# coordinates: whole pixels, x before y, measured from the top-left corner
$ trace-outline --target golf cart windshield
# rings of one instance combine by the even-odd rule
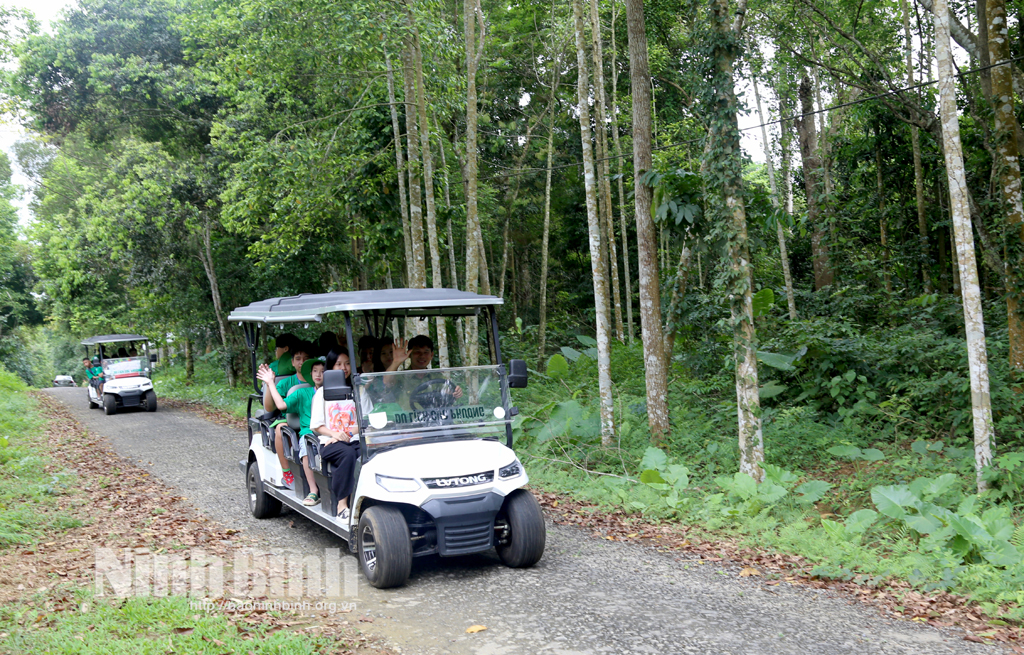
[[[433,370],[414,370],[364,374],[357,392],[364,420],[363,442],[367,449],[405,445],[416,442],[470,438],[504,439],[508,403],[507,391],[502,383],[498,365]]]

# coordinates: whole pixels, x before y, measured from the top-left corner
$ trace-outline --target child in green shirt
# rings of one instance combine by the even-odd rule
[[[273,384],[273,372],[266,366],[260,366],[259,377],[266,385],[277,409],[283,412],[298,414],[300,419],[299,446],[299,453],[306,478],[311,490],[304,501],[305,505],[311,506],[319,503],[318,488],[312,470],[309,466],[307,449],[304,436],[314,434],[310,429],[310,422],[312,401],[316,391],[323,383],[324,362],[318,359],[310,359],[303,363],[300,374],[303,379],[311,381],[313,386],[297,389],[284,398],[280,392],[278,386]],[[277,443],[279,459],[283,459],[283,435]],[[294,476],[291,480],[285,480],[286,484],[293,484]],[[280,436],[280,427],[277,432]]]

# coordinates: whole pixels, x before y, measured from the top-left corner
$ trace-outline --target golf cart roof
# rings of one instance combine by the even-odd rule
[[[106,343],[136,341],[148,341],[148,337],[134,334],[113,334],[111,335],[103,335],[91,337],[82,341],[81,344],[86,346]]]
[[[268,323],[278,323],[320,321],[323,314],[345,311],[374,311],[387,312],[392,316],[463,316],[476,314],[481,306],[503,305],[503,300],[495,296],[488,296],[452,289],[384,289],[347,292],[334,292],[319,294],[301,294],[296,296],[264,300],[234,309],[228,317],[229,321]]]

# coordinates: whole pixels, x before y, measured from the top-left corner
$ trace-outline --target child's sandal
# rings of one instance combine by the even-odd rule
[[[317,493],[311,492],[306,497],[302,503],[306,506],[314,506],[320,503],[320,498]]]

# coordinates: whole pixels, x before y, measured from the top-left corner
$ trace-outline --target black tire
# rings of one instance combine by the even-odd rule
[[[397,508],[385,506],[374,506],[362,513],[356,532],[352,538],[357,540],[358,557],[363,574],[372,586],[383,589],[403,585],[410,575],[412,563],[412,545],[408,526],[403,515]]]
[[[247,486],[250,510],[253,516],[258,519],[271,518],[279,514],[282,506],[280,501],[265,492],[256,461],[249,463],[247,474]]]
[[[112,394],[104,394],[103,399],[103,403],[104,411],[106,415],[112,415],[116,414],[117,410],[117,404],[116,397]]]
[[[502,562],[507,566],[515,568],[530,567],[540,560],[544,551],[546,540],[546,529],[543,514],[538,502],[530,492],[524,489],[517,489],[506,497],[498,519],[506,521],[508,528],[507,533],[499,535],[496,551]]]
[[[88,390],[87,388],[87,393],[88,405],[90,410],[99,408],[99,405],[93,401],[91,395],[88,395]]]
[[[146,391],[144,395],[144,401],[145,407],[148,412],[153,412],[157,411],[157,398],[154,390],[151,389]]]

